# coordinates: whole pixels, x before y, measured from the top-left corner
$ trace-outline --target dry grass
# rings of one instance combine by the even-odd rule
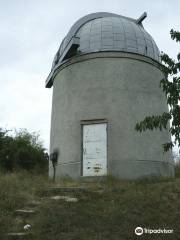
[[[36,217],[34,227],[35,239],[44,240],[44,239],[48,240],[52,239],[57,240],[70,240],[74,239],[83,240],[90,240],[99,239],[97,240],[135,239],[134,229],[138,226],[153,228],[165,228],[174,229],[175,232],[170,239],[176,239],[180,236],[180,232],[178,232],[180,223],[180,179],[175,180],[169,179],[156,179],[156,181],[145,180],[137,181],[120,181],[113,179],[107,179],[105,183],[100,183],[93,188],[87,193],[83,193],[80,197],[78,203],[68,203],[64,201],[47,201],[41,208],[40,214]],[[164,238],[163,238],[162,234],[160,239],[168,239],[170,238]]]
[[[90,187],[90,191],[81,193],[79,197],[79,201],[75,203],[66,202],[62,200],[54,201],[47,198],[42,199],[42,191],[48,186],[54,184],[46,178],[41,176],[30,175],[26,173],[15,173],[17,174],[1,175],[0,180],[0,239],[3,239],[3,233],[6,232],[16,231],[23,224],[22,221],[14,216],[14,210],[25,207],[30,200],[41,200],[42,204],[40,205],[38,214],[31,219],[32,225],[32,239],[35,240],[60,240],[116,240],[136,239],[134,232],[135,227],[140,226],[148,228],[163,228],[174,229],[174,234],[167,236],[152,236],[149,239],[180,239],[180,200],[180,178],[172,179],[163,178],[149,179],[143,179],[135,181],[122,181],[109,177],[103,182],[85,184]],[[56,185],[77,186],[81,183],[74,182],[70,179],[64,179],[56,183]],[[142,239],[148,239],[148,238],[139,237]]]
[[[2,233],[12,231],[12,225],[15,231],[14,220],[14,211],[17,209],[22,208],[30,201],[37,198],[38,197],[38,193],[44,188],[47,183],[48,182],[46,178],[42,176],[36,176],[29,174],[26,172],[21,172],[19,173],[8,174],[2,175],[0,177],[0,233],[1,235]]]

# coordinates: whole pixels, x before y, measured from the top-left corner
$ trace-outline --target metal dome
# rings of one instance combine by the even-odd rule
[[[126,52],[139,54],[150,58],[156,61],[160,62],[160,53],[158,48],[155,42],[151,36],[147,32],[144,28],[142,24],[143,19],[147,16],[145,12],[139,19],[134,19],[125,17],[120,15],[109,13],[102,12],[100,13],[96,13],[90,14],[82,18],[75,23],[70,30],[67,35],[62,42],[58,51],[55,56],[52,66],[51,76],[48,77],[46,87],[48,87],[48,83],[52,75],[53,69],[62,64],[66,60],[73,56],[89,53],[108,51],[121,52]]]

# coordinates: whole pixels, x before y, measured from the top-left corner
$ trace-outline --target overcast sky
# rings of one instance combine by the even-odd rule
[[[51,108],[52,88],[47,90],[44,86],[46,78],[49,74],[53,58],[63,38],[75,21],[87,14],[94,12],[110,12],[115,13],[129,17],[138,18],[145,10],[149,16],[143,22],[145,28],[154,38],[160,50],[166,52],[175,58],[177,51],[177,45],[170,39],[169,32],[171,28],[180,30],[180,0],[153,0],[149,1],[141,0],[88,0],[90,1],[81,0],[0,0],[0,90],[0,127],[9,129],[16,128],[27,128],[30,132],[35,131],[39,132],[46,148],[50,147],[49,146],[50,122]]]

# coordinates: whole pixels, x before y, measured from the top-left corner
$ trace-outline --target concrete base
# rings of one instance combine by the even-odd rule
[[[139,178],[152,176],[153,177],[174,177],[174,166],[171,164],[167,162],[153,161],[146,161],[141,160],[137,161],[116,161],[112,162],[110,172],[112,172],[114,177],[120,178],[123,179],[137,179]]]
[[[168,162],[152,161],[135,160],[133,161],[124,161],[120,160],[122,161],[112,161],[108,170],[108,175],[110,175],[120,179],[136,179],[144,177],[149,177],[153,176],[160,177],[160,176],[165,177],[174,177],[174,165]],[[57,173],[56,178],[60,178],[67,177],[78,180],[86,179],[81,174],[81,166],[80,162],[75,164],[67,165],[58,165],[56,171]],[[99,177],[95,176],[90,178],[91,180],[98,181],[107,177],[105,176]],[[54,169],[50,168],[51,172]],[[52,172],[51,175],[52,177]]]

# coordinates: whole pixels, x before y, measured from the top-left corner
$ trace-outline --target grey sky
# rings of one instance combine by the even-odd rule
[[[45,80],[50,70],[53,58],[59,46],[61,41],[75,21],[87,14],[94,12],[104,11],[111,12],[133,18],[137,18],[146,10],[149,16],[143,22],[145,28],[153,37],[160,49],[174,57],[176,56],[178,45],[170,39],[169,32],[171,28],[180,30],[180,0],[153,0],[149,1],[141,0],[123,0],[93,0],[89,1],[75,0],[58,0],[0,0],[0,81],[1,85],[0,92],[0,127],[13,128],[26,128],[30,131],[39,131],[46,147],[49,147],[50,118],[51,110],[51,101],[52,89],[44,89]]]

